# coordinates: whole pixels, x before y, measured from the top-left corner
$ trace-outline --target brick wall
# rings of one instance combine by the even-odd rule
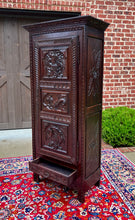
[[[10,8],[29,9],[42,10],[65,11],[80,12],[84,15],[90,15],[106,21],[110,23],[110,25],[106,31],[105,36],[104,73],[103,102],[103,108],[119,106],[123,106],[125,105],[132,108],[135,108],[135,0],[84,0],[72,0],[68,1],[52,0],[0,0],[0,8]]]

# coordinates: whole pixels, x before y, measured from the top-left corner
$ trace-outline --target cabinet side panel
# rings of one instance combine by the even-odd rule
[[[87,59],[87,89],[86,93],[87,93],[86,103],[87,107],[101,103],[102,97],[102,41],[103,40],[90,37],[87,37],[87,46],[88,50]]]
[[[97,172],[97,171],[100,167],[101,147],[101,123],[102,101],[102,90],[103,68],[103,37],[101,40],[100,36],[96,36],[94,37],[89,35],[89,33],[88,32],[87,39],[87,55],[86,76],[86,109],[85,127],[86,131],[85,136],[86,141],[85,148],[85,178],[86,180],[90,178],[90,176]]]

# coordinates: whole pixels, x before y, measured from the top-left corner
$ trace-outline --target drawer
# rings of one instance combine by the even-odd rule
[[[41,158],[37,158],[39,159],[36,159],[31,162],[29,162],[29,169],[35,173],[42,176],[42,177],[55,181],[59,183],[61,183],[66,186],[70,186],[75,179],[76,177],[77,170],[74,170],[51,162],[43,159]]]

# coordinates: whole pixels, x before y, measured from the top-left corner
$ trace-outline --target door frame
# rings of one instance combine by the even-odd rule
[[[8,16],[9,17],[18,17],[22,18],[21,17],[27,18],[31,17],[29,18],[42,18],[47,20],[51,20],[58,19],[73,17],[82,15],[81,14],[80,12],[74,12],[58,11],[52,11],[38,10],[34,10],[18,9],[4,8],[0,8],[0,17]]]

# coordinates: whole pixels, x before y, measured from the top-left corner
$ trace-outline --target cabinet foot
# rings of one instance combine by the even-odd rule
[[[33,180],[38,183],[40,182],[40,179],[38,174],[34,173],[33,176]]]
[[[83,191],[79,191],[78,194],[78,200],[82,203],[84,203],[85,199],[85,196]]]
[[[64,192],[68,192],[69,188],[66,186],[64,186]]]
[[[98,180],[95,185],[96,186],[98,186],[99,188],[100,184],[100,180]]]

